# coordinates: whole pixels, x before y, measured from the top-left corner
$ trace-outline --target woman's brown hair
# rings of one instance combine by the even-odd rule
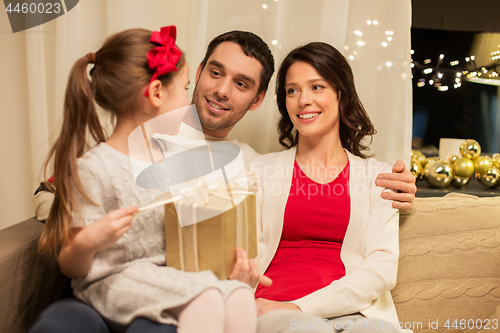
[[[148,85],[155,71],[148,67],[147,52],[158,45],[150,41],[152,31],[144,29],[130,29],[113,35],[106,40],[101,48],[93,56],[79,58],[71,69],[65,94],[62,129],[58,138],[50,151],[44,167],[44,175],[52,157],[54,157],[55,197],[46,225],[40,239],[38,246],[40,252],[57,256],[61,245],[69,239],[70,221],[73,217],[73,210],[79,212],[70,188],[73,182],[85,198],[95,205],[94,201],[85,192],[78,174],[77,159],[89,148],[88,137],[91,136],[96,143],[104,142],[106,138],[97,113],[95,103],[118,119],[131,116],[142,107],[140,96],[141,90]],[[157,78],[166,86],[177,72],[170,72]],[[179,70],[184,65],[185,59],[183,54],[176,66]],[[87,68],[90,61],[95,62],[94,66],[90,71],[90,80]]]
[[[368,157],[361,152],[369,148],[361,143],[364,136],[376,134],[376,132],[356,92],[352,70],[344,56],[335,48],[325,43],[319,42],[315,42],[293,49],[283,60],[277,73],[277,83],[276,87],[277,103],[281,117],[278,123],[279,143],[288,149],[298,144],[299,134],[293,125],[286,108],[286,75],[290,67],[296,62],[304,62],[310,64],[341,96],[339,105],[340,123],[339,129],[342,146],[353,154],[363,158]]]

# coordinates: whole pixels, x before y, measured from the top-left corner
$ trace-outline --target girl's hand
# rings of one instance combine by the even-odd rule
[[[264,314],[272,311],[281,310],[286,310],[303,311],[298,306],[293,303],[287,302],[281,302],[269,300],[261,298],[257,298],[256,301],[257,316],[260,316]]]
[[[118,240],[126,231],[130,229],[134,213],[138,211],[138,207],[132,206],[115,210],[110,212],[100,219],[82,228],[71,228],[69,240],[62,245],[58,257],[58,262],[62,273],[69,278],[80,278],[89,273],[96,252],[103,250],[115,244]]]
[[[131,206],[122,208],[109,212],[105,216],[81,229],[74,237],[73,244],[94,253],[110,247],[118,241],[124,233],[128,231],[131,227],[134,214],[139,209],[135,206]]]
[[[247,254],[243,249],[237,247],[236,252],[236,263],[234,268],[229,278],[230,279],[235,279],[248,284],[250,287],[255,288],[259,283],[265,286],[269,286],[272,284],[272,280],[264,275],[260,275],[256,264],[253,259],[248,259]]]

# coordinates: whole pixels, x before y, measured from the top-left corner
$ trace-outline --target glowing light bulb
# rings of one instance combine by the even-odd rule
[[[431,68],[427,68],[423,70],[424,74],[428,74],[432,73],[433,69]]]
[[[414,54],[414,50],[410,50],[410,54],[414,55],[412,54]]]
[[[439,58],[442,59],[444,58],[444,54],[440,54]]]
[[[386,66],[389,67],[393,66],[392,65],[392,63],[390,62],[386,62]]]
[[[376,20],[374,20],[373,23],[374,25],[378,25],[378,21]]]
[[[357,44],[361,46],[365,45],[365,42],[363,41],[358,41]]]
[[[383,47],[386,47],[387,45],[386,41],[385,43],[384,41],[382,44]]]
[[[367,24],[370,25],[371,25],[372,21],[371,23],[371,20],[367,20]]]
[[[388,42],[389,41],[392,41],[392,37],[388,36],[390,37],[387,37]]]
[[[277,43],[277,40],[273,40],[272,43],[273,45],[277,45],[278,41]]]
[[[471,55],[470,59],[473,60],[475,60],[475,56],[473,55]]]
[[[354,60],[354,56],[350,55],[349,58],[350,60]]]
[[[344,45],[344,49],[347,50],[350,48],[346,45],[345,47]]]
[[[263,9],[267,9],[267,4],[263,4],[262,8],[263,6]]]
[[[437,77],[438,75],[438,79],[439,77],[440,79],[444,76],[443,75],[442,73],[438,73]]]
[[[456,74],[457,77],[461,77],[462,73],[458,72]]]
[[[424,64],[429,64],[431,61],[431,59],[425,59],[424,62]]]
[[[356,35],[361,36],[362,36],[362,32],[357,30],[355,32]]]
[[[429,85],[433,85],[434,83],[434,81],[433,80],[429,80]]]
[[[465,57],[466,62],[469,62],[470,60],[470,58],[469,57]]]

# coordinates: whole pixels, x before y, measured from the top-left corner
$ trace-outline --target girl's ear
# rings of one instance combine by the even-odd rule
[[[162,90],[163,86],[160,80],[156,80],[152,82],[151,82],[148,89],[149,96],[147,97],[151,103],[153,105],[158,108],[161,107],[162,101],[162,94],[164,93]]]

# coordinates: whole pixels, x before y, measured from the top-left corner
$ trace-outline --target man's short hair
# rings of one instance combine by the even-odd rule
[[[208,60],[218,45],[224,42],[231,42],[240,46],[245,55],[253,58],[257,60],[261,63],[263,70],[261,71],[260,84],[258,92],[267,91],[270,80],[274,72],[274,59],[268,45],[260,37],[253,33],[245,31],[234,30],[229,32],[224,33],[214,38],[209,44],[204,58],[202,61],[202,71]]]

